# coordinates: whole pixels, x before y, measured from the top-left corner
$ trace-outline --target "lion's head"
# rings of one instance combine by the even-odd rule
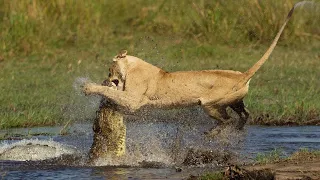
[[[109,69],[109,73],[108,77],[106,81],[104,81],[103,85],[111,87],[113,87],[118,90],[122,90],[123,91],[125,87],[126,71],[127,64],[126,57],[127,52],[126,50],[122,50],[118,55],[114,57],[113,62]]]

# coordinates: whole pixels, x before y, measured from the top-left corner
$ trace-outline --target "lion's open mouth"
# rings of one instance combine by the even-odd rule
[[[119,83],[119,80],[115,79],[110,82],[114,83],[117,87]]]
[[[116,80],[108,81],[110,80],[105,80],[102,82],[102,86],[105,86],[117,88],[119,84],[119,80],[115,79]]]
[[[123,90],[123,85],[122,81],[121,81],[117,79],[112,79],[114,80],[108,81],[104,84],[106,84],[106,86],[111,87],[114,89],[118,90],[122,90],[123,92],[124,88]]]

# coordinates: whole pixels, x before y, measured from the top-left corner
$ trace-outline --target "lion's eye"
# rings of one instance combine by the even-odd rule
[[[117,87],[119,83],[119,80],[115,79],[111,81],[116,85]]]

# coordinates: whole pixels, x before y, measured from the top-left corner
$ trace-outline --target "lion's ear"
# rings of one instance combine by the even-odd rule
[[[122,50],[122,52],[121,50],[117,56],[117,58],[125,58],[127,54],[127,50]]]
[[[126,57],[127,53],[127,50],[123,50],[118,54],[122,56],[120,57]]]

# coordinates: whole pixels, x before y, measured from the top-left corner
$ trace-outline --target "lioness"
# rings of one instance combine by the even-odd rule
[[[169,108],[187,106],[200,105],[210,117],[218,120],[218,124],[221,124],[230,118],[226,110],[228,106],[235,111],[240,117],[240,121],[235,125],[237,129],[241,130],[244,126],[250,114],[246,111],[243,99],[248,92],[250,79],[269,57],[275,47],[282,32],[293,13],[294,9],[305,2],[301,2],[294,5],[272,43],[262,58],[247,71],[243,73],[238,71],[224,70],[183,71],[179,72],[167,72],[136,57],[127,55],[127,51],[123,51],[114,57],[112,65],[109,70],[109,76],[106,82],[106,86],[90,83],[85,84],[84,89],[85,94],[97,94],[105,97],[117,105],[123,110],[133,112],[141,108],[149,107],[156,108]]]

